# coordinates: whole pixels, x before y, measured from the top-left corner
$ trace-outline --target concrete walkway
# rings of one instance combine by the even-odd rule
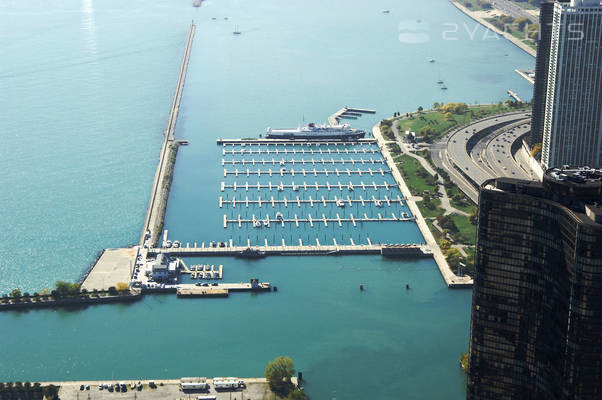
[[[407,200],[408,207],[412,213],[416,218],[416,222],[427,244],[427,247],[433,252],[433,256],[435,261],[446,284],[449,288],[460,287],[472,287],[473,283],[473,279],[468,276],[458,276],[453,273],[427,224],[415,202],[411,200],[412,195],[395,164],[388,148],[380,130],[380,124],[376,124],[373,128],[373,134],[377,141],[384,158],[390,166],[393,176]]]
[[[450,2],[460,10],[470,17],[490,30],[498,35],[503,37],[533,57],[536,57],[536,50],[524,43],[519,39],[506,32],[503,32],[480,16],[476,12],[472,11],[465,7],[456,0],[450,0]]]
[[[396,139],[396,141],[403,153],[419,161],[422,167],[432,176],[438,175],[437,179],[439,194],[440,192],[441,208],[445,209],[444,215],[448,215],[454,213],[465,216],[468,216],[469,214],[452,206],[444,186],[444,181],[437,173],[426,159],[417,155],[410,151],[400,135],[397,124],[394,122],[392,125],[392,130]]]

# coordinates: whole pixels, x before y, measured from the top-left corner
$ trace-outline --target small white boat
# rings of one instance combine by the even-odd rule
[[[345,204],[343,200],[339,199],[338,200],[337,198],[336,203],[337,206],[342,208],[345,207]]]
[[[168,239],[165,243],[165,247],[170,248],[172,247],[172,242],[169,240]]]
[[[382,202],[379,200],[375,200],[374,203],[376,207],[382,207]]]
[[[402,218],[408,218],[410,217],[408,213],[406,212],[402,212],[401,215]]]
[[[292,190],[294,191],[298,191],[298,186],[293,184],[292,186]]]
[[[429,61],[429,63],[435,63],[435,59],[431,58],[427,61]]]
[[[254,220],[253,226],[256,228],[260,228],[262,225],[261,221],[257,220],[255,222]]]
[[[235,29],[233,32],[234,35],[241,35],[242,33],[238,28],[238,24],[237,26],[236,24]]]
[[[281,160],[280,163],[280,165],[285,165],[285,161],[283,160]]]
[[[266,227],[270,227],[270,223],[268,219],[267,219],[263,221],[263,225]]]
[[[277,189],[279,190],[277,191],[283,191],[284,190],[284,186],[283,185],[279,185]]]
[[[354,188],[352,184],[349,184],[347,187],[349,191],[354,191]]]
[[[285,218],[283,218],[283,214],[279,212],[277,212],[275,218],[276,216],[276,219],[281,221]]]

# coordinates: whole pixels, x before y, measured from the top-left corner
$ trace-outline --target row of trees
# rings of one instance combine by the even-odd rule
[[[43,386],[38,382],[34,383],[28,382],[0,382],[0,400],[24,400],[28,399],[37,400],[47,399],[52,400],[58,399],[59,387],[53,385]]]
[[[28,292],[23,292],[18,288],[12,290],[9,294],[4,294],[1,299],[5,301],[11,300],[14,302],[28,301],[32,299],[36,301],[43,300],[48,300],[51,298],[58,299],[79,297],[83,295],[87,295],[91,294],[98,295],[102,293],[95,289],[90,293],[86,289],[82,289],[80,283],[73,283],[62,281],[57,281],[55,284],[55,289],[51,290],[47,288],[43,289],[39,292],[35,292],[31,294]],[[127,283],[117,283],[117,285],[113,286],[108,289],[108,294],[115,295],[129,291],[129,287]]]
[[[523,17],[516,18],[506,15],[501,16],[497,17],[490,21],[492,25],[501,30],[508,33],[519,32],[525,33],[525,37],[533,40],[537,40],[539,33],[539,25],[535,23],[531,23],[530,19]]]

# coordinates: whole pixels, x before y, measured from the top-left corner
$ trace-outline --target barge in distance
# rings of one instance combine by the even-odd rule
[[[367,132],[351,128],[349,124],[339,125],[329,125],[325,124],[319,125],[311,123],[304,127],[299,127],[295,129],[277,129],[267,128],[266,137],[268,139],[292,139],[315,140],[344,140],[342,141],[356,140],[364,137]]]

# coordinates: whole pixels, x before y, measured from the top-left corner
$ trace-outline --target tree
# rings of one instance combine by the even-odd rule
[[[440,245],[441,249],[445,250],[449,250],[447,249],[451,248],[451,243],[447,240],[443,239],[445,240],[442,240]]]
[[[419,111],[417,112],[422,112],[424,110],[422,106],[419,106],[417,110]]]
[[[126,283],[122,282],[118,282],[116,285],[116,290],[119,292],[125,292],[129,290],[129,285]]]
[[[58,297],[71,296],[75,296],[79,294],[80,290],[80,284],[73,284],[68,282],[62,281],[57,281],[55,284],[55,288],[56,296]]]
[[[302,390],[298,389],[293,389],[286,398],[286,400],[303,400],[307,399],[307,397],[305,393]]]
[[[517,25],[517,26],[520,31],[524,31],[525,27],[530,23],[530,20],[528,18],[524,17],[519,17],[514,21]]]
[[[15,288],[17,289],[13,289],[10,293],[10,296],[16,299],[20,299],[22,295],[21,294],[21,290],[19,288]]]
[[[471,224],[476,225],[478,220],[478,209],[473,207],[468,217]]]
[[[58,398],[59,387],[53,385],[49,385],[44,387],[43,392],[44,396],[48,399],[58,399],[59,397]]]
[[[291,380],[291,377],[296,373],[293,362],[290,357],[283,357],[281,356],[268,363],[265,370],[265,377],[267,380],[271,390],[276,394],[283,397],[289,394],[293,387]]]

